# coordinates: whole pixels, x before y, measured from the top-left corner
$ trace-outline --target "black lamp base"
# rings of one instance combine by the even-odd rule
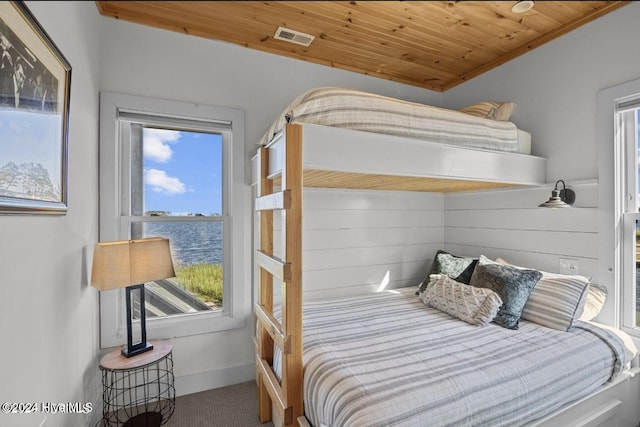
[[[126,346],[122,348],[121,353],[123,356],[128,358],[145,352],[149,351],[153,349],[153,345],[148,342],[144,343],[140,343],[130,348]]]
[[[127,345],[121,350],[121,354],[125,357],[131,357],[153,349],[153,346],[147,341],[146,328],[145,292],[144,283],[127,287],[125,293],[126,297],[127,331]],[[141,337],[140,342],[133,344],[133,328],[132,324],[133,312],[133,298],[132,294],[137,290],[139,293],[139,307],[140,327]]]

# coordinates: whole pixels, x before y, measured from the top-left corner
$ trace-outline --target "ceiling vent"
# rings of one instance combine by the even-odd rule
[[[274,36],[275,39],[281,40],[305,46],[309,46],[315,37],[311,35],[297,31],[282,27],[279,27],[276,32]]]

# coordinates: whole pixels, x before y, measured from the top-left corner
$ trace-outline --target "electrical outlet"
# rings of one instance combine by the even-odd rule
[[[559,258],[559,273],[562,274],[575,275],[579,274],[579,260],[577,259],[563,258]]]

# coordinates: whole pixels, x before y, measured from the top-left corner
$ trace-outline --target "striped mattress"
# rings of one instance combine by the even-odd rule
[[[333,300],[304,303],[304,394],[305,414],[312,425],[333,427],[350,426],[507,426],[520,425],[546,415],[566,404],[590,394],[619,374],[627,363],[622,341],[612,333],[588,323],[580,322],[568,333],[521,320],[519,330],[509,330],[493,324],[485,327],[473,326],[422,304],[415,295],[415,287]]]
[[[523,152],[530,149],[530,145],[523,150],[518,147],[519,131],[513,123],[505,121],[497,121],[478,117],[457,111],[392,98],[354,90],[328,87],[309,90],[298,97],[287,107],[261,139],[260,144],[264,145],[288,123],[309,123],[379,133],[411,137],[437,143],[507,152]]]

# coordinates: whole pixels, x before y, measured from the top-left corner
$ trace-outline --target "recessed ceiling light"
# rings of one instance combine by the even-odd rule
[[[529,1],[524,0],[522,1],[517,1],[512,7],[512,12],[517,13],[522,13],[526,12],[530,10],[534,7],[535,2],[533,0],[529,0]]]

